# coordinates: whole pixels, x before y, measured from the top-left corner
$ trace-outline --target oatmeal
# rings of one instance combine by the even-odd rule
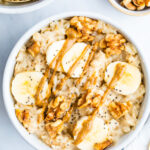
[[[76,16],[71,18],[51,22],[48,26],[43,28],[38,32],[34,33],[30,39],[21,48],[16,58],[16,63],[11,84],[11,91],[14,98],[16,115],[21,124],[25,127],[28,132],[35,135],[54,150],[102,150],[116,143],[123,135],[128,133],[136,127],[142,101],[143,101],[145,93],[144,76],[142,71],[141,64],[136,48],[120,33],[113,27],[100,20],[96,20],[85,17],[80,17]]]

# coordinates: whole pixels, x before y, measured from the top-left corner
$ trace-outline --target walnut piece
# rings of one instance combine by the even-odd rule
[[[81,33],[77,31],[73,28],[68,28],[66,31],[66,33],[67,37],[71,39],[75,38],[79,38],[83,35]]]
[[[78,100],[78,106],[79,108],[83,108],[89,106],[94,107],[92,108],[96,108],[99,104],[101,99],[101,95],[94,93],[89,90],[88,91],[86,94],[87,95],[85,95]]]
[[[45,127],[47,131],[52,138],[54,138],[59,134],[62,132],[63,128],[63,121],[62,120],[58,120],[54,122],[50,122],[45,125]]]
[[[132,105],[130,101],[129,101],[125,103],[115,102],[111,102],[108,107],[109,111],[113,117],[114,119],[118,119],[125,115],[130,109]]]
[[[73,109],[74,108],[70,106],[71,104],[70,102],[66,102],[65,99],[66,98],[62,96],[58,96],[54,101],[53,99],[48,107],[47,115],[45,119],[46,126],[45,124],[45,126],[46,130],[52,138],[55,138],[58,134],[62,134],[61,133],[64,128],[64,123],[67,123],[69,120],[71,116]]]
[[[66,113],[70,107],[71,103],[71,100],[66,99],[64,96],[60,96],[56,97],[53,101],[52,99],[50,103],[48,106],[47,117],[46,115],[45,121],[48,122],[53,120],[53,121],[58,119],[63,118],[63,117]]]
[[[24,110],[16,109],[15,112],[18,119],[24,126],[28,125],[30,123],[30,119],[29,110],[27,109]]]
[[[121,3],[121,5],[125,7],[130,10],[142,10],[146,7],[150,7],[150,0],[122,0]]]
[[[70,24],[72,28],[74,28],[77,32],[76,36],[77,34],[78,36],[76,37],[78,37],[77,41],[81,42],[82,41],[89,42],[94,40],[94,35],[93,37],[92,33],[97,30],[98,26],[98,21],[85,17],[80,17],[76,16],[74,17],[70,20]]]
[[[101,40],[99,44],[100,48],[104,49],[105,52],[108,57],[112,55],[120,54],[122,51],[123,50],[125,49],[124,43],[126,42],[125,38],[120,34],[107,34],[104,39]]]
[[[92,32],[93,31],[97,29],[97,23],[99,23],[95,20],[85,17],[80,17],[82,16],[78,17],[77,16],[73,17],[70,21],[71,26],[75,27],[77,30],[84,34],[91,34]]]
[[[95,143],[94,145],[94,149],[97,150],[103,150],[112,144],[112,140],[107,140],[101,143]]]

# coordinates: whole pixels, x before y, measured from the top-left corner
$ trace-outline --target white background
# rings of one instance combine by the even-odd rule
[[[128,16],[119,12],[119,11],[114,8],[109,4],[108,0],[54,0],[54,2],[45,7],[40,10],[30,13],[18,15],[6,15],[0,14],[0,85],[2,85],[2,80],[3,72],[7,58],[13,47],[20,37],[31,27],[43,19],[55,14],[68,11],[81,11],[96,12],[108,17],[112,19],[122,26],[127,33],[131,36],[143,47],[142,51],[148,55],[150,61],[150,15],[139,17]],[[2,89],[0,89],[0,150],[35,150],[27,143],[26,143],[13,126],[10,121],[5,110],[3,102],[2,93]],[[137,138],[126,150],[148,150],[148,145],[150,138],[150,120],[145,126],[141,133]]]

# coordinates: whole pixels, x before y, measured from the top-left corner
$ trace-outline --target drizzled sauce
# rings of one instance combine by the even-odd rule
[[[93,124],[93,120],[95,119],[97,112],[99,112],[100,107],[103,105],[106,99],[106,97],[111,89],[113,88],[116,83],[121,77],[125,71],[125,66],[121,64],[117,64],[115,70],[114,76],[113,77],[102,97],[98,107],[95,109],[91,116],[89,116],[89,117],[83,124],[83,126],[76,139],[74,143],[76,145],[77,145],[83,141],[91,129],[91,128]]]
[[[44,76],[43,77],[40,82],[38,89],[36,93],[36,105],[38,106],[42,106],[43,104],[43,103],[45,103],[46,100],[49,99],[49,98],[51,94],[51,89],[53,85],[53,81],[58,67],[59,67],[61,61],[66,52],[72,47],[76,40],[77,39],[67,39],[64,44],[62,48],[57,55],[58,56],[55,56],[47,69]],[[55,60],[56,62],[54,69],[54,70],[50,79],[46,93],[46,97],[44,101],[44,102],[42,101],[44,100],[41,100],[40,95],[41,92],[44,86],[46,81],[48,78],[50,69],[52,66],[54,62]]]
[[[59,89],[60,91],[63,86],[65,82],[74,72],[74,71],[78,65],[79,62],[83,57],[86,53],[90,46],[91,45],[87,45],[84,49],[81,54],[73,64],[68,71],[67,75],[65,76],[66,77],[61,80],[60,85],[59,83],[55,92],[55,95],[58,91]]]
[[[85,65],[83,69],[83,71],[80,77],[77,81],[77,84],[80,84],[81,81],[85,72],[85,71],[87,68],[89,64],[93,58],[96,50],[98,49],[94,47],[93,48],[90,54],[89,55]]]
[[[96,85],[97,81],[96,70],[89,78],[85,84],[84,83],[84,87],[85,91],[89,86],[88,86],[90,82],[90,85]]]
[[[41,106],[45,105],[45,101],[43,101],[41,97],[40,96],[40,95],[47,80],[49,76],[49,73],[50,69],[55,61],[56,61],[57,55],[56,55],[51,62],[47,68],[44,75],[41,80],[35,95],[36,100],[36,104],[37,106]],[[58,54],[59,56],[59,53]]]
[[[46,95],[46,99],[50,99],[49,98],[51,94],[51,89],[53,85],[53,82],[57,69],[59,66],[61,62],[63,57],[68,50],[72,47],[76,40],[74,39],[67,39],[64,44],[58,55],[58,58],[57,58],[54,70],[49,82],[47,91]]]
[[[111,89],[113,89],[117,81],[120,80],[120,79],[123,75],[124,74],[126,69],[125,65],[119,64],[117,64],[115,70],[114,75],[109,84],[108,87],[105,92],[101,99],[100,103],[98,107],[98,108],[97,108],[95,113],[99,112],[99,108],[103,105],[104,101],[105,103],[106,97]]]
[[[47,68],[45,74],[42,78],[40,82],[37,90],[36,93],[35,97],[36,101],[35,102],[37,106],[42,106],[43,105],[43,101],[41,101],[41,99],[40,95],[47,80],[49,73],[49,68]]]
[[[58,67],[61,65],[62,65],[61,62],[63,57],[66,53],[73,45],[76,41],[76,39],[74,38],[69,38],[68,36],[68,38],[65,42],[62,48],[56,56],[55,56],[50,64],[46,70],[45,74],[41,80],[37,91],[35,96],[36,100],[36,105],[39,106],[43,106],[49,98],[51,95],[51,90],[53,85],[53,81]],[[91,45],[87,45],[81,54],[73,64],[70,68],[66,76],[61,80],[60,84],[58,84],[55,92],[53,93],[55,94],[62,88],[65,82],[73,73],[77,66],[79,62],[83,57],[86,53],[90,46]],[[42,99],[40,96],[40,92],[41,93],[46,81],[47,81],[48,77],[49,77],[49,73],[50,69],[55,61],[56,61],[56,63],[54,69],[54,70],[50,79],[46,93],[46,97],[44,101]],[[97,48],[94,46],[91,52],[85,65],[83,69],[83,71],[80,78],[77,82],[81,83],[80,82],[84,74],[84,72],[87,67],[89,63],[92,59]]]

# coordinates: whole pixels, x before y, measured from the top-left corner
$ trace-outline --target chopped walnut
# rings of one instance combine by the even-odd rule
[[[93,93],[89,90],[88,90],[87,94],[82,97],[78,100],[78,106],[79,108],[83,108],[89,106],[96,108],[99,104],[101,99],[101,95]]]
[[[147,7],[150,7],[150,0],[122,0],[121,3],[121,5],[125,7],[130,10],[142,10]]]
[[[29,110],[27,109],[23,110],[17,109],[15,110],[16,114],[16,115],[19,121],[25,126],[27,126],[25,125],[30,123],[30,121]]]
[[[94,149],[97,150],[103,150],[112,144],[112,140],[107,140],[101,143],[95,143],[94,145]]]
[[[63,117],[64,118],[59,119],[55,121],[50,121],[47,123],[46,123],[45,127],[47,131],[52,138],[55,138],[58,134],[62,134],[61,133],[64,128],[64,123],[68,122],[71,116],[73,109],[73,107],[71,107],[66,113]]]
[[[36,42],[35,42],[26,50],[34,57],[38,54],[40,53],[40,45]]]
[[[66,31],[66,33],[67,37],[72,39],[73,38],[78,38],[82,36],[83,35],[79,32],[78,32],[73,28],[68,28]]]
[[[70,107],[71,103],[71,100],[65,100],[67,99],[63,96],[60,96],[56,97],[53,101],[52,99],[49,105],[48,104],[48,108],[47,115],[45,121],[48,122],[50,121],[59,119],[63,117],[66,113]]]
[[[80,32],[86,34],[91,34],[92,32],[93,31],[97,29],[97,24],[98,26],[97,22],[98,23],[97,21],[86,17],[78,17],[76,16],[72,18],[70,22],[71,26],[75,27],[75,29],[76,27],[78,31],[82,31]]]
[[[79,42],[84,41],[92,41],[94,40],[94,36],[92,36],[92,33],[97,30],[98,26],[98,21],[85,17],[76,17],[78,16],[74,17],[70,20],[70,23],[71,27],[76,29],[78,34],[77,33],[78,40]]]
[[[52,138],[54,138],[59,134],[62,132],[63,128],[63,121],[62,120],[58,120],[54,122],[50,122],[45,125],[45,127],[47,131]]]
[[[130,101],[129,101],[125,103],[115,102],[110,103],[108,107],[109,111],[114,118],[114,119],[118,119],[125,115],[130,109],[132,105]]]
[[[104,39],[101,40],[99,44],[100,48],[104,49],[105,52],[107,56],[109,56],[119,54],[123,51],[121,50],[125,50],[125,46],[124,45],[126,41],[124,37],[120,34],[109,34],[107,35],[106,35]]]

